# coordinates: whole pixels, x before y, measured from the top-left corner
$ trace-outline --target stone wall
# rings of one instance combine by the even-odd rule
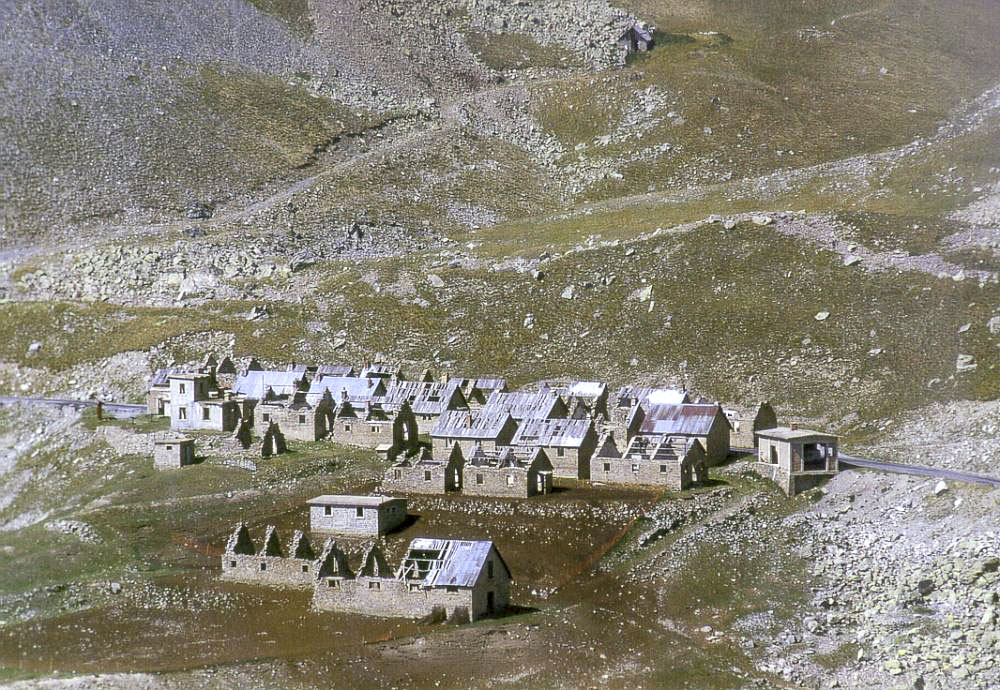
[[[463,470],[462,493],[466,495],[520,498],[526,498],[552,489],[550,485],[539,493],[537,483],[538,473],[525,468],[504,467],[500,468],[485,466],[466,465]]]
[[[284,586],[302,588],[313,587],[319,566],[319,561],[277,556],[255,555],[223,554],[222,559],[222,578],[226,580],[275,586]]]
[[[454,587],[452,591],[437,588],[429,589],[391,577],[369,577],[361,576],[356,578],[323,578],[316,583],[313,599],[313,607],[319,610],[332,611],[387,617],[421,618],[432,614],[436,608],[441,609],[449,617],[465,613],[471,621],[484,614],[481,609],[476,616],[473,589]]]
[[[591,462],[591,481],[601,481],[610,483],[661,486],[675,490],[683,490],[689,487],[693,479],[691,466],[687,464],[687,470],[682,470],[682,463],[676,462],[660,463],[642,459],[621,458],[617,459],[599,457],[595,455]]]
[[[443,465],[418,465],[406,467],[390,467],[386,472],[383,482],[383,486],[386,490],[411,493],[438,494],[445,494],[448,490],[448,486],[455,483],[447,474],[456,470]],[[461,482],[461,473],[459,469],[459,485]]]

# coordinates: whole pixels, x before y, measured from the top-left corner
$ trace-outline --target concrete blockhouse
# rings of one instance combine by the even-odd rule
[[[777,483],[787,495],[793,496],[821,483],[838,472],[838,439],[836,435],[791,426],[763,430],[758,433],[759,444],[757,461],[753,467],[759,474]]]
[[[364,536],[377,537],[389,532],[404,522],[407,515],[407,499],[383,496],[322,495],[308,501],[311,531],[341,534],[351,536]]]
[[[194,440],[186,437],[169,437],[171,438],[157,439],[154,443],[154,467],[158,469],[173,469],[193,464],[195,460],[194,449]]]

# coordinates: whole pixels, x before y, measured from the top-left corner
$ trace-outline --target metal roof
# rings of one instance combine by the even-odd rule
[[[298,390],[303,378],[301,373],[286,371],[267,371],[251,370],[236,377],[232,389],[234,393],[241,394],[251,399],[260,400],[264,398],[267,389],[269,386],[276,395],[291,395]]]
[[[387,496],[367,496],[345,495],[321,495],[308,500],[306,504],[311,505],[333,506],[346,507],[378,507],[396,501],[407,501],[403,498]]]
[[[558,395],[549,391],[525,392],[506,392],[496,391],[491,394],[483,410],[507,410],[515,420],[550,418],[554,413],[555,407],[561,402]]]
[[[553,420],[544,419],[542,420],[525,420],[519,427],[512,439],[512,445],[521,446],[545,446],[579,448],[582,444],[593,425],[590,420],[557,419]]]
[[[489,409],[485,408],[477,414],[468,411],[456,410],[443,412],[431,432],[431,437],[485,439],[493,439],[497,437],[511,418],[510,413],[505,409],[499,408]]]
[[[318,365],[316,373],[317,377],[321,378],[327,376],[353,376],[355,372],[354,368],[349,365]]]
[[[718,405],[706,404],[693,404],[669,405],[650,405],[643,408],[645,415],[639,429],[639,434],[654,435],[696,435],[703,436],[708,434],[717,416],[721,415],[727,426],[728,422]]]
[[[630,407],[637,402],[641,404],[666,404],[677,405],[691,402],[687,392],[679,389],[651,387],[624,386],[618,389],[615,394],[615,400],[618,407]]]
[[[183,370],[176,368],[163,368],[155,371],[150,381],[150,387],[164,387],[169,385],[169,376],[178,373]]]
[[[458,388],[458,382],[439,383],[418,381],[394,381],[389,386],[384,395],[377,401],[388,407],[396,407],[407,401],[415,414],[440,414],[449,409],[450,403]]]
[[[473,587],[478,579],[491,550],[496,551],[492,541],[475,541],[417,538],[410,543],[401,571],[406,579],[421,579],[425,586],[434,587],[450,586],[465,587]],[[497,550],[498,558],[510,574],[509,569]]]
[[[348,400],[355,402],[368,402],[377,397],[385,394],[384,384],[378,380],[363,377],[339,376],[325,376],[321,378],[318,377],[311,382],[307,395],[307,400],[313,405],[323,397],[325,392],[329,391],[335,403],[339,403],[342,399],[342,394],[346,389]]]

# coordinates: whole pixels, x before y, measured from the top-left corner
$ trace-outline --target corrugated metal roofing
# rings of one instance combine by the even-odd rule
[[[473,439],[494,439],[499,435],[510,418],[509,412],[505,409],[499,409],[495,408],[491,410],[485,408],[477,414],[460,410],[447,411],[441,414],[431,433],[432,437],[439,437]]]
[[[506,410],[515,420],[534,419],[544,419],[550,417],[553,413],[560,400],[559,396],[549,391],[525,392],[503,392],[495,391],[488,399],[483,411]]]
[[[644,408],[645,416],[639,428],[639,433],[649,435],[707,435],[718,414],[725,418],[718,406],[709,404],[684,404],[682,405],[650,405]]]
[[[318,365],[316,373],[319,378],[327,376],[353,376],[355,372],[354,368],[349,365],[341,365]]]
[[[291,395],[298,390],[303,378],[301,373],[282,371],[260,371],[252,370],[236,377],[232,389],[234,393],[241,394],[250,399],[262,400],[269,386],[276,395]]]
[[[440,383],[413,381],[395,381],[390,384],[384,396],[379,398],[380,403],[389,407],[396,407],[407,401],[415,414],[440,414],[449,409],[449,404],[458,386],[458,382]]]
[[[379,380],[361,377],[342,376],[325,376],[321,378],[318,377],[311,382],[307,395],[307,400],[312,404],[316,404],[328,390],[335,403],[339,404],[342,399],[342,394],[346,389],[348,398],[351,402],[364,403],[371,401],[385,394],[385,385]]]
[[[150,387],[165,387],[169,385],[169,376],[175,374],[180,373],[182,370],[178,368],[166,368],[162,369],[158,369],[153,375],[150,381]]]
[[[426,573],[422,578],[424,585],[432,587],[452,586],[463,587],[473,587],[476,583],[493,546],[493,541],[472,541],[419,538],[411,542],[401,570],[405,572],[410,566],[418,573]]]
[[[637,402],[641,404],[663,404],[676,405],[688,403],[690,400],[687,392],[679,389],[650,387],[625,386],[617,390],[615,394],[616,405],[620,407],[630,407]]]
[[[512,439],[511,444],[518,446],[544,446],[578,448],[581,446],[592,425],[591,420],[581,420],[561,419],[549,420],[526,420],[522,422]]]

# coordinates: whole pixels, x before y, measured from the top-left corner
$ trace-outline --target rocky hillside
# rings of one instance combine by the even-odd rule
[[[1000,80],[1000,8],[992,0],[759,2],[644,0],[148,0],[13,0],[0,6],[0,258],[0,393],[140,400],[149,374],[158,367],[200,360],[206,351],[274,363],[363,361],[377,354],[414,370],[508,376],[515,385],[561,376],[681,384],[738,408],[769,398],[781,415],[838,431],[854,453],[988,473],[1000,423]],[[810,498],[786,505],[734,467],[671,527],[677,500],[658,500],[616,551],[597,550],[598,594],[576,607],[573,591],[502,635],[524,664],[454,679],[451,684],[610,684],[648,677],[688,681],[693,687],[818,686],[827,674],[843,687],[890,687],[922,676],[929,687],[987,687],[997,682],[992,659],[996,542],[993,493],[849,473]],[[11,560],[0,568],[0,627],[105,609],[107,580],[126,570],[141,589],[201,571],[214,533],[198,521],[286,511],[298,493],[338,486],[367,490],[380,470],[365,456],[332,463],[319,450],[252,476],[212,462],[193,479],[159,479],[85,420],[24,417],[11,411],[0,416],[0,545]],[[592,676],[552,665],[532,676],[530,644],[559,648],[556,619],[575,625],[572,645],[604,655]],[[469,641],[464,634],[377,632],[407,640],[356,653],[386,670],[434,634],[437,661]],[[220,687],[252,677],[246,660],[272,654],[243,640],[204,665],[235,663]],[[655,50],[625,58],[614,39],[636,20],[654,28]],[[162,536],[142,520],[166,493],[179,506],[176,529]],[[641,615],[613,604],[624,580],[657,605]],[[601,607],[615,608],[622,645],[605,646]],[[688,661],[683,672],[645,661],[668,646]],[[208,586],[198,591],[210,619],[230,601]],[[288,685],[310,685],[284,660],[268,668]],[[714,567],[716,557],[749,576],[734,584]],[[729,604],[735,612],[683,603],[691,596]],[[40,567],[54,568],[45,586],[22,576]],[[663,550],[677,541],[685,556],[668,567]],[[27,674],[4,657],[0,681]],[[148,683],[208,684],[182,675]],[[346,662],[334,654],[317,665],[342,670]],[[753,550],[731,538],[738,522]],[[783,567],[798,578],[775,590]],[[648,568],[632,578],[629,553]],[[81,544],[105,544],[87,560]],[[109,672],[113,662],[73,668]],[[700,573],[697,596],[684,572]],[[707,533],[714,552],[695,548]]]

